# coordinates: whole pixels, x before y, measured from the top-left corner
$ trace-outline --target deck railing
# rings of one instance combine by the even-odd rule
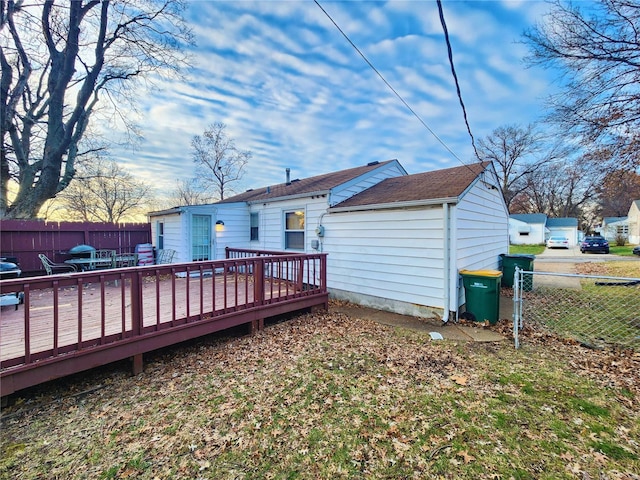
[[[130,357],[138,358],[140,370],[142,353],[244,323],[260,329],[264,318],[311,306],[326,306],[328,296],[326,288],[326,254],[289,254],[267,255],[261,254],[222,260],[123,268],[0,281],[1,294],[23,294],[24,303],[15,309],[4,306],[0,329],[0,383],[2,397],[19,389],[91,367]],[[42,372],[27,380],[21,373],[38,369]],[[63,369],[54,365],[63,360],[67,363]]]

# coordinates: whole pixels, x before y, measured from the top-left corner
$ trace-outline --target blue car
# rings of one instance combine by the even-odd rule
[[[598,252],[608,254],[610,249],[608,241],[602,236],[588,236],[580,243],[580,250],[582,253],[589,252]]]
[[[640,256],[640,244],[639,246],[635,246],[633,249],[632,253],[636,255]]]

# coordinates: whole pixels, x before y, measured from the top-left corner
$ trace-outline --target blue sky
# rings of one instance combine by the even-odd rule
[[[285,168],[291,168],[292,178],[301,178],[396,157],[411,174],[475,161],[450,69],[436,1],[320,1],[321,5],[420,117],[454,153],[455,157],[419,122],[364,61],[312,0],[264,1],[194,1],[186,14],[195,33],[197,46],[193,51],[193,68],[186,81],[161,82],[141,99],[139,120],[144,138],[134,153],[119,150],[115,155],[135,173],[149,179],[159,191],[173,189],[176,180],[194,176],[190,145],[193,135],[200,134],[213,122],[223,122],[239,148],[253,152],[243,182],[234,187],[237,192],[285,181]],[[523,30],[541,19],[548,5],[537,1],[442,1],[453,50],[454,60],[473,135],[479,139],[503,124],[529,124],[544,114],[544,99],[553,87],[551,71],[525,67],[523,60],[528,48],[520,43]]]

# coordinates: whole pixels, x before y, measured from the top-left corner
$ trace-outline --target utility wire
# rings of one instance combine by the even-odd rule
[[[442,0],[437,0],[438,9],[447,47],[449,60],[453,77],[455,82],[457,94],[463,113],[463,115],[467,130],[470,136],[473,149],[478,160],[481,161],[481,160],[476,147],[474,138],[468,120],[466,109],[462,98],[461,91],[454,65],[452,49],[442,7]]]
[[[393,87],[367,58],[328,13],[320,4],[317,0],[313,0],[316,4],[357,52],[369,66],[406,107],[418,120],[433,136],[442,146],[462,164],[466,165],[449,147],[425,122],[413,109]]]

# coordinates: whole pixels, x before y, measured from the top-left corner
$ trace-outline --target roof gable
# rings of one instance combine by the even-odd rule
[[[485,162],[422,173],[386,179],[372,187],[336,205],[335,208],[340,208],[422,201],[450,198],[456,198],[462,195],[473,182],[492,163]]]
[[[396,159],[382,162],[372,162],[364,166],[347,169],[307,178],[294,180],[288,183],[282,183],[245,192],[223,200],[217,203],[272,201],[278,199],[323,193],[328,193],[334,188],[347,183],[374,170],[382,168],[392,163],[396,163],[404,173],[404,170]]]

